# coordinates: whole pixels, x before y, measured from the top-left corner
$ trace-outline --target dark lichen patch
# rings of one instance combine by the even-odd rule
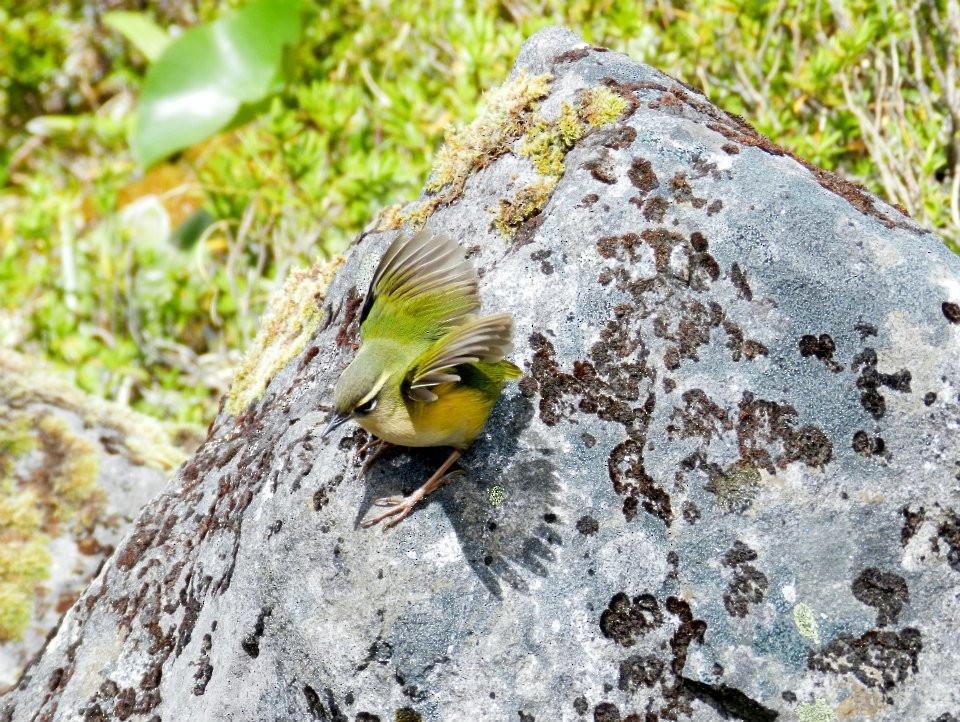
[[[241,648],[252,658],[258,658],[260,651],[260,642],[265,630],[265,622],[266,618],[272,615],[272,608],[262,608],[258,615],[252,633],[246,636],[240,643]]]
[[[611,702],[601,702],[594,708],[594,722],[623,722],[619,708]]]
[[[577,207],[580,208],[588,208],[594,204],[599,200],[599,195],[595,193],[591,193],[583,197]]]
[[[909,602],[909,590],[905,579],[899,575],[872,567],[868,567],[862,570],[851,585],[851,590],[855,598],[867,605],[877,609],[876,627],[883,627],[896,622],[904,605]]]
[[[851,446],[854,451],[859,454],[866,457],[885,454],[886,446],[885,441],[878,435],[871,436],[863,430],[858,430],[853,436]]]
[[[861,404],[877,421],[886,414],[886,404],[885,397],[879,391],[881,386],[903,393],[910,393],[912,376],[910,370],[904,369],[892,374],[882,373],[877,370],[878,358],[875,350],[868,347],[854,357],[850,368],[855,371],[860,370],[860,374],[856,381],[857,388],[861,390]]]
[[[589,704],[585,696],[580,696],[574,699],[573,704],[574,709],[578,715],[583,716],[587,712],[589,708]]]
[[[923,648],[921,632],[917,629],[909,627],[898,632],[892,631],[871,630],[858,637],[845,634],[839,636],[819,650],[811,651],[807,664],[809,669],[826,673],[852,675],[867,687],[878,689],[890,699],[889,693],[911,675],[918,672],[918,658]]]
[[[682,438],[699,437],[709,444],[715,435],[720,436],[723,432],[733,430],[733,421],[729,413],[722,407],[716,403],[701,389],[693,389],[682,393],[681,400],[684,404],[683,408],[675,408],[671,414],[670,421],[666,429],[669,436],[673,437],[678,433]]]
[[[689,203],[695,208],[703,208],[707,203],[706,199],[698,197],[694,195],[686,173],[678,172],[671,180],[669,186],[671,192],[676,202],[681,203]]]
[[[731,569],[734,574],[723,597],[724,605],[729,615],[741,618],[745,617],[749,611],[750,605],[762,603],[769,585],[767,577],[750,562],[756,561],[758,557],[757,553],[745,544],[738,540],[724,556],[721,561],[722,565]]]
[[[694,642],[702,645],[707,628],[707,623],[694,617],[689,603],[675,596],[667,597],[666,606],[667,611],[678,618],[679,622],[678,626],[670,641],[670,645],[673,655],[671,663],[671,670],[677,678],[682,678],[690,644]]]
[[[599,143],[604,147],[613,150],[620,150],[629,146],[637,138],[637,132],[632,126],[625,124],[617,124],[606,128],[602,128],[594,133]]]
[[[638,156],[633,158],[630,169],[627,174],[630,181],[640,192],[641,198],[651,191],[659,187],[659,181],[653,170],[652,165],[648,160]]]
[[[921,506],[915,511],[908,506],[901,508],[901,513],[904,518],[904,523],[901,532],[901,543],[904,547],[908,545],[923,523],[926,517],[926,512],[925,508]]]
[[[723,323],[723,327],[728,336],[726,346],[730,349],[732,360],[737,361],[745,360],[752,361],[760,357],[768,357],[769,351],[765,345],[755,340],[745,338],[742,330],[738,325],[726,320]]]
[[[686,174],[682,172],[678,172],[670,181],[670,190],[675,200],[682,203],[691,201],[693,197],[692,189],[687,178]]]
[[[752,290],[749,285],[746,277],[738,263],[734,262],[731,267],[730,274],[730,279],[738,293],[738,297],[747,301],[752,301],[753,295]]]
[[[668,200],[660,196],[655,196],[645,200],[642,212],[645,220],[652,223],[660,223],[664,220],[666,212],[669,206]]]
[[[937,394],[931,391],[925,394],[923,399],[924,405],[928,407],[933,405],[937,399]]]
[[[744,392],[738,405],[739,411],[737,426],[738,445],[742,460],[756,468],[762,468],[773,474],[777,467],[782,468],[794,461],[801,461],[809,466],[822,467],[832,459],[832,444],[820,428],[812,425],[806,425],[798,430],[794,428],[797,416],[796,410],[790,405],[755,398],[752,392]]]
[[[395,711],[394,722],[423,722],[422,715],[411,708],[405,707],[406,708],[399,709]]]
[[[359,327],[363,320],[364,313],[367,309],[363,298],[357,292],[355,288],[351,287],[346,296],[343,307],[343,315],[335,339],[335,343],[338,348],[342,348],[348,344],[355,349],[358,345],[359,337]],[[361,303],[364,307],[361,312]]]
[[[662,678],[665,665],[663,661],[654,655],[631,655],[619,663],[619,671],[618,687],[621,691],[634,692],[644,687],[652,689]]]
[[[947,320],[954,324],[960,324],[960,305],[952,302],[943,302],[941,307],[943,315],[947,318]]]
[[[723,203],[721,199],[716,199],[707,206],[707,213],[708,217],[714,215],[718,213],[723,209]]]
[[[640,505],[644,510],[660,519],[669,526],[673,519],[672,503],[669,494],[657,485],[645,469],[642,445],[631,438],[615,447],[608,460],[608,471],[616,491],[625,497],[623,511],[628,522],[634,518]]]
[[[616,167],[608,150],[601,148],[601,153],[581,164],[580,168],[589,172],[594,179],[605,184],[612,185],[617,182]]]
[[[637,639],[653,629],[660,627],[663,622],[663,614],[654,596],[650,594],[635,595],[632,599],[625,593],[621,592],[614,595],[601,615],[599,623],[603,635],[624,647],[632,647]]]
[[[557,55],[553,60],[553,64],[556,65],[575,62],[590,55],[590,47],[579,47],[577,48],[573,48]]]
[[[948,563],[955,571],[960,572],[960,516],[952,509],[946,509],[943,520],[938,524],[937,531],[937,539],[941,540],[948,548],[946,558]]]
[[[195,696],[202,696],[205,692],[207,686],[212,676],[214,669],[210,661],[210,651],[212,647],[212,634],[204,634],[201,644],[200,651],[200,656],[196,664],[197,669],[194,674],[194,678],[195,682],[192,691]]]
[[[590,515],[584,515],[576,522],[575,527],[580,534],[586,536],[590,536],[598,532],[600,526],[597,520]]]
[[[833,359],[833,355],[836,350],[835,342],[831,336],[827,334],[820,334],[819,337],[810,334],[806,334],[800,338],[798,345],[801,356],[806,357],[813,356],[822,361],[832,372],[837,373],[844,370],[844,366]]]

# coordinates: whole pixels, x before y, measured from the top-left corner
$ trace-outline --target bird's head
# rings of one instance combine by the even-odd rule
[[[360,419],[377,413],[382,401],[381,391],[392,373],[383,364],[377,363],[370,353],[365,353],[363,348],[344,370],[338,380],[334,390],[334,414],[323,433],[322,438],[344,423],[352,419]]]

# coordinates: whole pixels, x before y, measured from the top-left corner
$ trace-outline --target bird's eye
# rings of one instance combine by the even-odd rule
[[[377,402],[376,396],[366,402],[354,408],[354,413],[361,415],[365,415],[370,413],[376,408]]]

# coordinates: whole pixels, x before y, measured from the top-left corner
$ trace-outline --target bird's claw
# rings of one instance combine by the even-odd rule
[[[371,519],[361,523],[362,528],[369,528],[383,521],[390,519],[384,525],[384,530],[389,529],[396,525],[410,514],[420,499],[415,497],[385,497],[375,501],[374,504],[378,506],[389,506],[390,508],[386,511]],[[392,519],[389,517],[396,517]]]

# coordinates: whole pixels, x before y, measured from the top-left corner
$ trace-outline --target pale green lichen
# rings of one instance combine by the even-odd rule
[[[503,237],[510,238],[518,227],[525,221],[541,211],[546,204],[557,182],[557,178],[542,178],[527,186],[520,189],[512,199],[500,199],[494,225]]]
[[[505,491],[501,485],[493,485],[488,491],[488,501],[493,508],[499,507],[504,501],[506,496]]]
[[[715,495],[717,507],[724,512],[733,512],[740,513],[746,510],[761,490],[761,477],[758,470],[745,462],[739,461],[730,465],[722,471],[711,476],[704,488]]]
[[[292,270],[282,288],[273,296],[261,320],[259,332],[239,365],[227,395],[226,408],[229,413],[238,415],[263,394],[268,383],[289,361],[300,353],[322,320],[323,315],[321,304],[326,294],[329,283],[344,258],[338,256],[330,261],[319,263],[310,268]]]
[[[814,703],[802,703],[797,706],[796,713],[799,722],[833,722],[836,718],[833,708],[828,705],[824,699],[818,698]]]
[[[811,642],[816,645],[820,645],[820,637],[818,627],[813,610],[806,603],[800,602],[793,607],[792,614],[794,623],[800,635]]]

